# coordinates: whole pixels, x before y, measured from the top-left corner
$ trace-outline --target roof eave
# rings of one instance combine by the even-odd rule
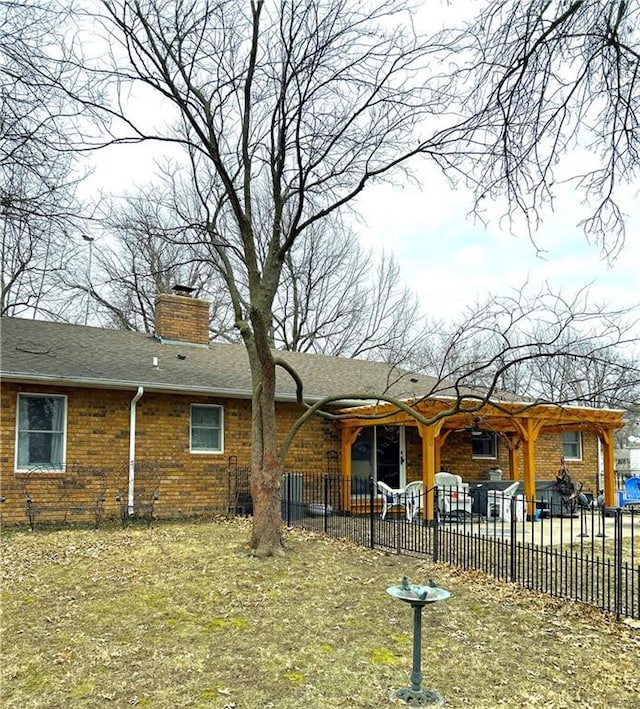
[[[53,386],[92,388],[115,390],[135,391],[141,386],[148,392],[187,394],[202,396],[210,396],[223,398],[246,399],[252,399],[252,392],[248,389],[237,389],[214,387],[183,385],[145,381],[94,379],[90,379],[78,377],[54,377],[43,375],[5,372],[0,374],[0,381],[30,384],[37,384]],[[285,403],[293,403],[297,401],[295,394],[276,394],[276,400]],[[305,396],[305,401],[314,403],[325,397],[320,395]]]

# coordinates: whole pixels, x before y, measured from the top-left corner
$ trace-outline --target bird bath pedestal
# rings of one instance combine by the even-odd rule
[[[445,600],[451,596],[450,592],[437,586],[432,582],[426,586],[410,584],[405,577],[400,585],[390,587],[386,589],[388,594],[394,598],[410,604],[414,611],[413,665],[410,679],[412,683],[410,687],[394,690],[390,696],[391,701],[401,700],[405,705],[420,706],[440,706],[444,704],[444,698],[436,690],[422,689],[421,654],[422,618],[422,610],[427,604]]]

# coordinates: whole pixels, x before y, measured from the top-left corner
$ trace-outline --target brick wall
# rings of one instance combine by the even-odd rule
[[[503,480],[509,479],[509,454],[505,443],[498,438],[498,456],[494,459],[473,457],[469,435],[464,432],[456,432],[449,435],[442,449],[441,456],[442,467],[462,476],[463,480],[470,481],[489,479],[489,471],[493,468],[501,468]],[[562,436],[554,433],[541,435],[536,443],[536,480],[553,480],[559,467],[562,454]],[[596,434],[583,432],[582,461],[568,461],[567,466],[572,477],[585,483],[585,490],[595,490],[597,482],[598,458],[598,446]],[[406,426],[406,467],[407,481],[419,480],[422,476],[422,442],[416,427]],[[524,468],[522,452],[520,449],[517,453],[517,479],[522,481]]]
[[[468,434],[461,432],[450,434],[442,450],[442,466],[454,473],[462,476],[464,480],[477,480],[488,479],[490,468],[502,468],[504,480],[509,478],[509,454],[506,444],[498,438],[498,458],[494,459],[473,458],[471,454],[471,445]],[[536,480],[553,480],[559,467],[562,454],[562,435],[555,433],[549,433],[540,435],[535,445],[536,465]],[[592,433],[582,432],[582,461],[567,461],[567,466],[572,477],[585,483],[585,490],[596,489],[598,465],[598,449],[597,436]],[[524,468],[522,450],[517,450],[517,479],[522,481]]]
[[[161,474],[160,495],[155,507],[156,516],[186,515],[208,506],[225,505],[228,498],[228,458],[235,455],[239,466],[250,466],[250,400],[144,393],[137,405],[136,461],[156,462]],[[126,477],[129,452],[129,420],[130,404],[135,392],[3,383],[1,394],[2,417],[0,421],[0,492],[6,499],[0,510],[4,523],[26,523],[22,485],[23,475],[14,471],[16,406],[18,392],[67,395],[67,430],[66,463],[93,465],[108,470],[106,516],[117,517],[119,509],[115,500],[116,489],[122,488],[122,476]],[[307,423],[297,435],[284,465],[288,471],[323,473],[327,470],[327,451],[339,449],[339,437],[332,423],[316,418]],[[190,452],[190,404],[218,404],[224,407],[224,451],[219,454]],[[296,404],[278,404],[279,432],[281,438],[301,410]],[[82,491],[74,492],[82,505]]]
[[[249,466],[251,460],[250,401],[145,392],[137,406],[136,460],[157,463],[161,474],[160,494],[155,510],[158,516],[188,515],[203,508],[219,505],[224,507],[228,498],[228,456],[236,456],[238,466]],[[0,393],[2,415],[0,421],[0,490],[6,501],[0,508],[3,523],[26,523],[22,485],[23,475],[14,472],[17,393],[63,394],[68,396],[66,464],[94,465],[108,471],[106,514],[111,517],[119,515],[114,492],[122,486],[122,476],[126,477],[129,452],[129,422],[130,404],[135,392],[3,383]],[[321,474],[327,471],[327,452],[340,450],[340,436],[332,423],[316,417],[308,422],[297,435],[285,462],[286,471]],[[442,452],[442,465],[467,480],[487,479],[489,468],[502,467],[504,479],[508,477],[508,450],[499,440],[497,460],[472,459],[469,437],[462,432],[449,435]],[[218,404],[224,406],[224,451],[219,454],[190,452],[190,406],[194,404]],[[553,479],[562,453],[561,435],[542,435],[536,443],[536,476],[538,480]],[[569,471],[574,478],[585,483],[585,490],[594,489],[597,472],[597,440],[594,434],[583,433],[583,462],[568,462]],[[419,479],[421,475],[421,440],[415,427],[407,427],[407,480]],[[291,424],[302,411],[296,404],[278,404],[278,436],[283,437]],[[522,453],[518,451],[518,479],[523,479]]]

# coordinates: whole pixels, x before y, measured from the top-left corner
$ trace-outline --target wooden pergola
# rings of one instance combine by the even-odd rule
[[[430,423],[425,423],[394,405],[382,402],[373,405],[356,407],[340,412],[347,417],[340,422],[342,474],[345,481],[342,504],[350,505],[351,448],[361,430],[366,427],[378,425],[416,426],[422,442],[422,480],[425,492],[425,519],[433,519],[435,475],[440,469],[442,447],[451,433],[468,427],[473,420],[479,420],[483,430],[497,433],[507,446],[509,458],[508,478],[514,480],[520,480],[517,451],[522,450],[524,492],[528,500],[535,499],[536,457],[535,443],[541,434],[580,431],[596,433],[602,445],[605,505],[614,507],[614,431],[623,426],[623,412],[619,410],[500,401],[477,408],[477,401],[459,402],[457,413],[451,413],[454,401],[443,397],[403,402]]]

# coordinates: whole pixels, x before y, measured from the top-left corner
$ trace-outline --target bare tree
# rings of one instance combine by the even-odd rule
[[[212,303],[211,324],[212,339],[237,339],[230,302],[225,289],[206,252],[198,251],[197,243],[189,241],[189,225],[180,225],[176,207],[162,190],[151,188],[142,192],[126,195],[122,201],[114,199],[105,200],[101,208],[104,213],[100,221],[107,235],[96,255],[96,267],[90,284],[77,280],[68,282],[70,289],[84,291],[92,298],[97,317],[117,328],[153,333],[154,327],[154,302],[156,294],[170,292],[174,286],[180,285],[192,288],[196,297],[204,297]]]
[[[281,283],[274,302],[274,342],[277,347],[288,350],[323,353],[328,355],[379,359],[397,364],[409,356],[420,340],[422,319],[416,296],[402,284],[399,269],[392,255],[383,254],[376,260],[360,246],[354,234],[338,225],[323,224],[309,229],[286,255]]]
[[[415,295],[402,285],[399,269],[392,256],[383,254],[377,261],[360,247],[356,235],[338,222],[328,219],[310,226],[285,257],[281,281],[274,300],[272,344],[276,349],[375,359],[398,364],[414,350],[422,335],[420,310]],[[121,200],[107,200],[104,206],[104,227],[110,238],[104,240],[97,255],[92,285],[76,283],[75,288],[92,295],[98,314],[116,327],[153,332],[153,299],[158,292],[168,292],[175,283],[193,287],[196,295],[212,302],[211,339],[238,340],[230,300],[206,249],[199,242],[194,223],[193,194],[189,195],[190,185],[177,182],[174,170],[163,169],[159,180],[166,189],[150,187]],[[206,214],[199,213],[197,219],[206,222]]]
[[[544,290],[530,294],[526,288],[506,297],[493,297],[469,310],[459,322],[439,327],[440,339],[429,339],[430,347],[423,352],[422,369],[435,376],[440,385],[462,391],[465,387],[476,391],[482,399],[487,391],[499,401],[501,392],[522,397],[523,402],[547,403],[632,409],[640,387],[640,363],[638,359],[638,317],[634,311],[613,311],[591,305],[587,288],[569,296]]]
[[[428,154],[447,170],[463,170],[468,157],[481,167],[475,178],[484,195],[492,195],[505,185],[508,198],[528,215],[548,196],[552,162],[576,134],[573,115],[581,126],[594,110],[605,126],[612,110],[635,109],[633,56],[614,33],[613,47],[619,49],[618,100],[607,104],[610,80],[587,61],[573,85],[554,64],[577,37],[592,37],[598,58],[613,57],[595,24],[595,2],[573,2],[548,23],[553,2],[532,3],[532,13],[521,3],[493,2],[478,31],[430,42],[416,36],[403,4],[389,1],[363,6],[344,0],[268,3],[258,0],[101,0],[102,16],[92,18],[92,32],[101,24],[113,64],[83,62],[114,100],[101,106],[113,118],[112,133],[103,143],[153,140],[185,148],[183,172],[191,182],[198,205],[191,205],[183,222],[190,225],[188,242],[204,249],[228,290],[236,325],[248,352],[253,384],[252,455],[253,528],[251,546],[260,554],[274,553],[282,545],[279,490],[284,459],[294,434],[309,416],[322,412],[335,396],[308,407],[278,446],[275,413],[275,371],[281,365],[297,382],[300,405],[304,407],[303,384],[292,369],[272,351],[276,298],[288,259],[309,230],[346,207],[372,182],[400,175],[412,158]],[[441,368],[432,393],[454,392],[451,407],[436,416],[476,410],[494,396],[505,372],[535,357],[551,357],[559,352],[553,329],[536,350],[505,337],[531,309],[525,306],[519,314],[504,310],[491,335],[504,341],[499,353],[459,374]],[[450,128],[441,124],[452,98],[451,78],[443,75],[442,52],[447,47],[481,52],[472,69],[480,74],[479,87],[459,109],[470,117]],[[636,138],[626,133],[635,126],[635,113],[624,124],[601,132],[616,159],[608,162],[612,186],[633,172]],[[178,118],[173,128],[140,122],[126,101],[138,85],[164,99]],[[588,194],[604,194],[591,222],[596,231],[606,225],[609,214],[619,224],[615,198],[600,170],[588,170],[581,181]],[[587,23],[580,32],[553,33],[573,17]],[[626,3],[620,2],[621,20],[609,19],[608,30],[627,23]],[[556,329],[565,330],[574,319],[571,310],[556,320]],[[428,424],[406,401],[393,403]],[[452,354],[467,336],[462,331],[450,344]],[[462,68],[457,76],[466,83],[471,69]],[[586,87],[595,88],[602,81],[594,102]],[[538,48],[548,45],[535,69]],[[565,85],[577,87],[561,100]],[[357,398],[359,393],[341,392],[340,397]],[[539,91],[544,77],[552,89]],[[432,134],[429,125],[440,125],[440,132]],[[580,55],[570,54],[577,67]]]
[[[199,223],[198,239],[205,245],[230,294],[236,325],[247,348],[254,386],[252,433],[252,486],[254,513],[251,546],[260,554],[271,554],[281,546],[279,489],[286,449],[278,446],[275,417],[275,369],[280,363],[272,352],[273,306],[287,255],[307,229],[351,202],[373,180],[384,178],[425,149],[425,143],[416,139],[415,128],[425,117],[440,110],[441,97],[417,72],[428,65],[429,48],[416,37],[400,3],[383,2],[365,9],[346,0],[270,3],[260,1],[104,0],[101,21],[116,64],[110,72],[122,89],[121,101],[108,106],[130,130],[128,139],[156,138],[185,146],[197,194],[208,219]],[[165,98],[179,114],[179,124],[174,131],[153,131],[136,124],[135,116],[120,110],[130,83],[142,84]],[[114,131],[113,140],[122,140],[122,134]],[[102,59],[95,76],[105,70]]]
[[[532,226],[538,226],[541,206],[551,203],[561,182],[572,184],[585,207],[582,224],[588,236],[598,241],[607,255],[615,255],[624,243],[624,190],[637,176],[640,163],[640,4],[626,0],[492,0],[481,7],[481,14],[459,32],[447,31],[441,41],[450,45],[449,66],[453,67],[460,112],[467,119],[443,133],[443,154],[438,158],[451,175],[456,168],[475,186],[478,211],[500,194],[506,196],[511,212],[524,215]]]
[[[60,60],[59,48],[63,43],[62,32],[69,15],[48,0],[38,0],[28,3],[4,0],[0,4],[0,52],[3,68],[0,78],[0,218],[2,269],[0,297],[0,313],[4,315],[45,315],[56,318],[68,309],[68,302],[59,298],[59,275],[66,269],[73,254],[67,234],[80,233],[80,206],[75,194],[79,178],[69,140],[73,131],[74,116],[61,84],[74,85],[77,70]]]
[[[631,411],[637,403],[640,390],[640,363],[637,356],[625,351],[628,347],[614,345],[596,334],[590,342],[581,342],[575,332],[568,332],[564,344],[563,353],[553,361],[533,360],[530,364],[531,376],[535,381],[541,394],[551,401],[573,399],[579,404],[589,406],[618,408]]]
[[[64,302],[59,299],[59,277],[66,269],[73,255],[71,250],[65,250],[66,231],[75,221],[74,184],[65,183],[59,160],[46,175],[41,164],[38,176],[19,163],[3,165],[3,181],[0,187],[0,253],[2,261],[2,273],[0,281],[0,314],[10,316],[35,315],[54,317],[64,310]],[[19,158],[27,160],[23,149]],[[51,178],[48,182],[42,182],[45,177]]]

